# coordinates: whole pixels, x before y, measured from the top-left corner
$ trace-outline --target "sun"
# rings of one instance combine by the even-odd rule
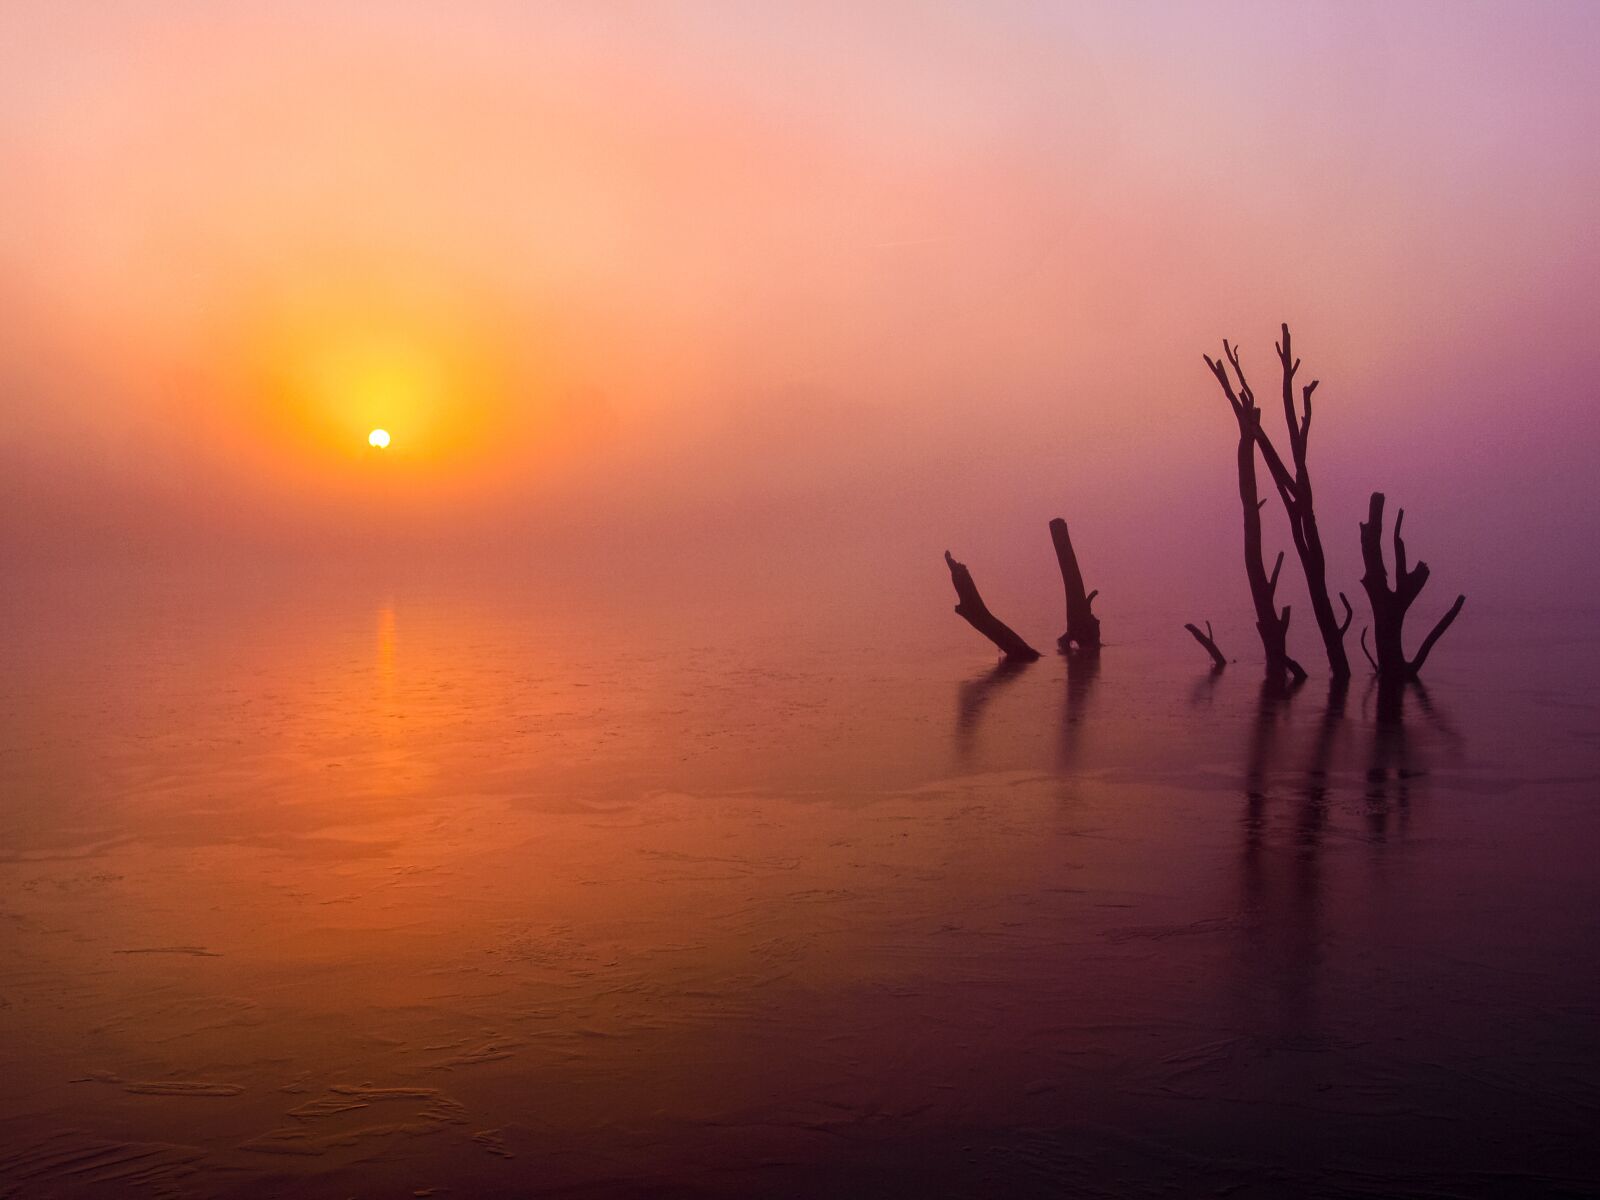
[[[390,434],[382,428],[376,428],[369,433],[367,441],[370,446],[380,449],[385,449],[389,447],[391,440]]]

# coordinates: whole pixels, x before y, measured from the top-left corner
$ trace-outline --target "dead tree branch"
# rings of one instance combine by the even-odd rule
[[[1219,671],[1226,667],[1228,661],[1215,642],[1211,624],[1208,620],[1204,633],[1194,623],[1187,623],[1183,626],[1207,652],[1213,660],[1215,670]]]
[[[1243,518],[1245,568],[1255,610],[1257,629],[1265,651],[1267,676],[1281,679],[1286,672],[1301,680],[1306,676],[1303,668],[1287,654],[1287,634],[1291,613],[1287,604],[1280,613],[1276,606],[1275,593],[1284,557],[1281,551],[1269,576],[1264,566],[1260,511],[1265,502],[1259,498],[1255,465],[1255,455],[1259,424],[1259,411],[1252,392],[1238,364],[1237,353],[1225,342],[1225,353],[1239,375],[1239,386],[1236,392],[1225,365],[1206,357],[1205,361],[1217,379],[1235,415],[1238,426],[1237,462],[1238,482]]]
[[[1289,518],[1291,537],[1304,572],[1316,622],[1323,641],[1333,678],[1347,678],[1351,672],[1342,639],[1349,623],[1339,624],[1327,588],[1326,563],[1315,514],[1312,484],[1307,465],[1307,452],[1312,413],[1312,396],[1319,382],[1314,380],[1300,389],[1300,408],[1296,409],[1294,380],[1301,364],[1293,355],[1289,327],[1283,324],[1281,341],[1276,344],[1282,375],[1282,395],[1289,440],[1291,470],[1264,430],[1236,348],[1224,341],[1224,355],[1239,383],[1236,391],[1225,365],[1206,358],[1241,423],[1241,438],[1247,432],[1258,447]],[[1270,660],[1273,647],[1268,643],[1269,629],[1262,632]],[[1264,613],[1258,600],[1258,624]],[[1241,492],[1244,488],[1244,469],[1241,465]],[[1271,620],[1279,619],[1274,611]],[[1253,463],[1250,472],[1253,485]]]
[[[1041,655],[1011,629],[990,612],[978,591],[968,568],[946,551],[944,555],[958,598],[954,611],[997,646],[1009,662],[1027,662],[1039,659]]]
[[[1054,518],[1049,526],[1063,579],[1066,602],[1067,630],[1058,640],[1058,647],[1067,652],[1074,644],[1080,650],[1092,653],[1098,652],[1101,646],[1100,621],[1092,612],[1092,603],[1099,590],[1085,593],[1085,586],[1072,544],[1066,522],[1060,518]]]
[[[1391,588],[1381,545],[1385,496],[1376,491],[1370,496],[1368,520],[1360,525],[1360,540],[1365,571],[1362,581],[1372,607],[1375,659],[1369,654],[1380,679],[1416,679],[1434,645],[1455,620],[1466,600],[1462,594],[1425,638],[1415,659],[1407,660],[1403,648],[1403,625],[1407,612],[1429,579],[1429,568],[1424,561],[1410,567],[1402,534],[1404,509],[1397,510],[1393,531],[1394,583]]]

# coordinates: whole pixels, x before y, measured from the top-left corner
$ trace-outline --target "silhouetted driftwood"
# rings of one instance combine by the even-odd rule
[[[1408,568],[1406,550],[1401,534],[1404,510],[1398,509],[1393,532],[1395,583],[1390,587],[1381,544],[1385,496],[1377,491],[1370,496],[1368,521],[1360,525],[1360,540],[1365,571],[1362,581],[1372,607],[1376,659],[1366,648],[1364,627],[1362,633],[1362,647],[1381,680],[1416,679],[1435,643],[1454,621],[1464,604],[1465,596],[1460,594],[1450,609],[1425,638],[1415,658],[1408,661],[1403,650],[1403,624],[1407,611],[1429,578],[1429,569],[1425,561]]]
[[[1186,623],[1184,627],[1208,653],[1212,658],[1215,669],[1221,671],[1227,664],[1227,660],[1215,642],[1211,624],[1207,621],[1204,633],[1194,623]]]
[[[1256,419],[1250,431],[1266,463],[1288,515],[1292,540],[1303,567],[1313,611],[1334,678],[1346,678],[1351,673],[1343,639],[1354,615],[1347,598],[1339,593],[1346,615],[1342,623],[1335,617],[1326,582],[1326,563],[1315,514],[1313,492],[1306,459],[1312,412],[1311,397],[1319,382],[1315,380],[1301,388],[1301,411],[1297,415],[1293,381],[1301,362],[1292,356],[1289,327],[1283,324],[1281,341],[1276,344],[1282,371],[1282,396],[1289,435],[1292,473]],[[1207,358],[1208,363],[1238,415],[1241,407],[1255,408],[1254,397],[1242,369],[1236,348],[1224,341],[1225,355],[1239,381],[1237,394],[1224,368]]]
[[[1225,366],[1206,357],[1205,361],[1217,378],[1235,415],[1239,433],[1236,453],[1238,482],[1243,518],[1245,568],[1255,610],[1257,629],[1265,650],[1267,676],[1281,678],[1286,672],[1298,680],[1305,677],[1304,669],[1287,652],[1287,632],[1292,609],[1287,604],[1279,613],[1275,601],[1275,592],[1284,556],[1279,552],[1270,576],[1265,569],[1260,512],[1265,503],[1259,497],[1255,464],[1256,442],[1259,432],[1259,409],[1241,371],[1239,392],[1234,392]],[[1237,369],[1237,356],[1229,349],[1229,357]]]
[[[1009,661],[1024,662],[1037,660],[1041,655],[1018,635],[989,611],[978,591],[967,567],[946,551],[945,557],[959,601],[954,611],[995,644]]]
[[[1099,590],[1086,593],[1083,579],[1071,541],[1066,522],[1060,518],[1054,518],[1049,526],[1061,571],[1065,590],[1067,623],[1067,630],[1058,640],[1058,646],[1063,650],[1069,650],[1074,644],[1082,651],[1097,652],[1101,646],[1100,621],[1092,612],[1092,602]]]

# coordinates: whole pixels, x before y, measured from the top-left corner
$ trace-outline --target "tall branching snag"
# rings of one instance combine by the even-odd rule
[[[1092,603],[1099,590],[1086,593],[1083,577],[1073,548],[1066,522],[1060,518],[1054,518],[1049,526],[1063,579],[1066,603],[1067,630],[1058,640],[1058,645],[1064,652],[1076,646],[1079,650],[1094,653],[1101,647],[1100,620],[1092,613]]]
[[[1275,593],[1284,557],[1280,551],[1269,576],[1264,565],[1260,512],[1265,503],[1259,496],[1255,464],[1256,441],[1260,433],[1260,411],[1239,367],[1236,352],[1224,342],[1225,352],[1239,374],[1240,386],[1236,393],[1224,365],[1205,356],[1205,361],[1215,375],[1235,415],[1239,433],[1237,449],[1237,472],[1243,519],[1245,569],[1255,609],[1257,629],[1263,645],[1268,677],[1280,678],[1287,673],[1297,679],[1305,679],[1305,671],[1287,652],[1287,633],[1292,609],[1286,604],[1280,613],[1276,606]]]
[[[1335,616],[1326,581],[1326,562],[1315,513],[1313,490],[1306,459],[1312,414],[1311,397],[1317,386],[1315,379],[1301,389],[1299,410],[1296,406],[1295,377],[1301,364],[1293,355],[1289,327],[1284,323],[1280,342],[1276,344],[1282,375],[1282,397],[1288,431],[1292,472],[1260,424],[1258,412],[1250,424],[1249,432],[1262,455],[1289,518],[1291,538],[1303,568],[1314,615],[1334,678],[1346,678],[1351,673],[1343,639],[1354,615],[1346,597],[1338,593],[1346,613],[1342,622]],[[1239,382],[1236,392],[1225,367],[1206,358],[1241,422],[1241,435],[1245,432],[1241,409],[1256,410],[1255,400],[1235,347],[1224,341],[1225,356]],[[1263,611],[1258,601],[1258,621]],[[1241,467],[1241,491],[1245,486]],[[1252,579],[1253,596],[1257,587]]]
[[[1259,494],[1255,457],[1259,451],[1288,518],[1291,538],[1305,575],[1309,597],[1331,672],[1330,698],[1341,700],[1351,672],[1343,640],[1354,616],[1346,594],[1336,593],[1345,611],[1342,621],[1335,614],[1328,588],[1326,560],[1317,521],[1307,457],[1316,379],[1295,390],[1301,360],[1294,358],[1289,327],[1284,324],[1276,347],[1281,371],[1281,395],[1288,436],[1289,457],[1282,456],[1261,425],[1260,411],[1235,346],[1224,340],[1222,361],[1204,358],[1230,405],[1238,428],[1236,464],[1243,523],[1244,563],[1267,667],[1263,694],[1283,692],[1307,678],[1305,669],[1287,653],[1291,607],[1277,607],[1276,591],[1285,555],[1279,551],[1271,571],[1266,570],[1260,512],[1267,502]],[[1409,566],[1401,533],[1404,511],[1398,511],[1393,536],[1396,577],[1391,588],[1381,547],[1384,495],[1372,493],[1368,521],[1360,527],[1365,574],[1362,581],[1372,604],[1376,659],[1366,646],[1366,629],[1362,630],[1361,646],[1384,684],[1417,679],[1434,645],[1460,613],[1466,597],[1460,596],[1425,638],[1414,659],[1406,659],[1403,644],[1403,619],[1429,577],[1426,563]],[[1087,591],[1066,522],[1058,517],[1049,524],[1064,586],[1067,627],[1057,642],[1062,651],[1075,654],[1086,669],[1097,670],[1102,628],[1091,607],[1098,591]],[[946,551],[944,556],[959,599],[955,611],[999,648],[1008,663],[1030,662],[1041,655],[987,609],[967,568]],[[1228,664],[1208,621],[1204,632],[1193,622],[1184,626],[1220,671]]]
[[[1365,627],[1362,632],[1362,648],[1382,680],[1416,679],[1432,649],[1462,609],[1466,597],[1460,594],[1450,609],[1425,638],[1414,660],[1407,660],[1403,646],[1403,624],[1407,612],[1429,578],[1429,567],[1422,560],[1410,568],[1401,531],[1405,509],[1397,510],[1393,534],[1395,581],[1391,588],[1381,545],[1385,496],[1376,491],[1370,496],[1368,520],[1360,525],[1360,541],[1365,570],[1362,581],[1372,606],[1375,657],[1366,650]]]
[[[944,555],[958,598],[958,603],[954,610],[1000,649],[1008,662],[1026,662],[1038,660],[1041,655],[1011,629],[990,612],[978,591],[968,568],[946,551]]]

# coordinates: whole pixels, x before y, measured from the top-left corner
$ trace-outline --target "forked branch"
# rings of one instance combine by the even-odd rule
[[[1285,323],[1276,346],[1280,363],[1283,407],[1288,430],[1292,471],[1261,426],[1252,390],[1245,375],[1237,348],[1225,340],[1223,345],[1226,364],[1208,358],[1204,359],[1227,397],[1239,423],[1242,437],[1248,434],[1266,464],[1289,520],[1291,538],[1304,571],[1314,615],[1334,679],[1349,676],[1349,665],[1343,641],[1350,619],[1341,624],[1336,618],[1327,587],[1325,557],[1316,520],[1311,479],[1306,463],[1315,379],[1300,389],[1300,408],[1296,410],[1295,379],[1302,363],[1293,354],[1290,330]],[[1258,624],[1264,616],[1258,603]],[[1228,376],[1230,365],[1238,383]],[[1263,629],[1264,641],[1271,635]]]
[[[1458,616],[1466,600],[1462,594],[1428,634],[1414,659],[1408,660],[1403,649],[1403,624],[1408,611],[1429,578],[1429,568],[1424,561],[1410,567],[1402,532],[1404,509],[1397,511],[1392,537],[1396,576],[1391,587],[1382,549],[1384,495],[1376,491],[1370,495],[1368,520],[1360,525],[1361,548],[1365,570],[1362,581],[1372,607],[1375,655],[1369,651],[1367,655],[1381,679],[1416,679],[1436,643]],[[1361,647],[1366,651],[1364,629]]]
[[[1268,679],[1281,680],[1286,673],[1303,678],[1304,670],[1288,656],[1286,645],[1291,610],[1286,605],[1280,613],[1274,600],[1284,558],[1280,551],[1270,574],[1265,570],[1260,510],[1267,502],[1259,497],[1255,459],[1260,414],[1234,348],[1225,341],[1224,352],[1240,381],[1236,391],[1225,366],[1207,357],[1206,361],[1231,405],[1238,428],[1236,463],[1243,522],[1245,570],[1255,611],[1257,629],[1264,649]],[[1287,491],[1280,487],[1279,493],[1286,505],[1293,505],[1292,487]]]
[[[1211,624],[1208,620],[1204,633],[1194,623],[1187,623],[1183,626],[1207,652],[1213,661],[1214,670],[1220,671],[1227,666],[1227,660],[1215,642]]]

